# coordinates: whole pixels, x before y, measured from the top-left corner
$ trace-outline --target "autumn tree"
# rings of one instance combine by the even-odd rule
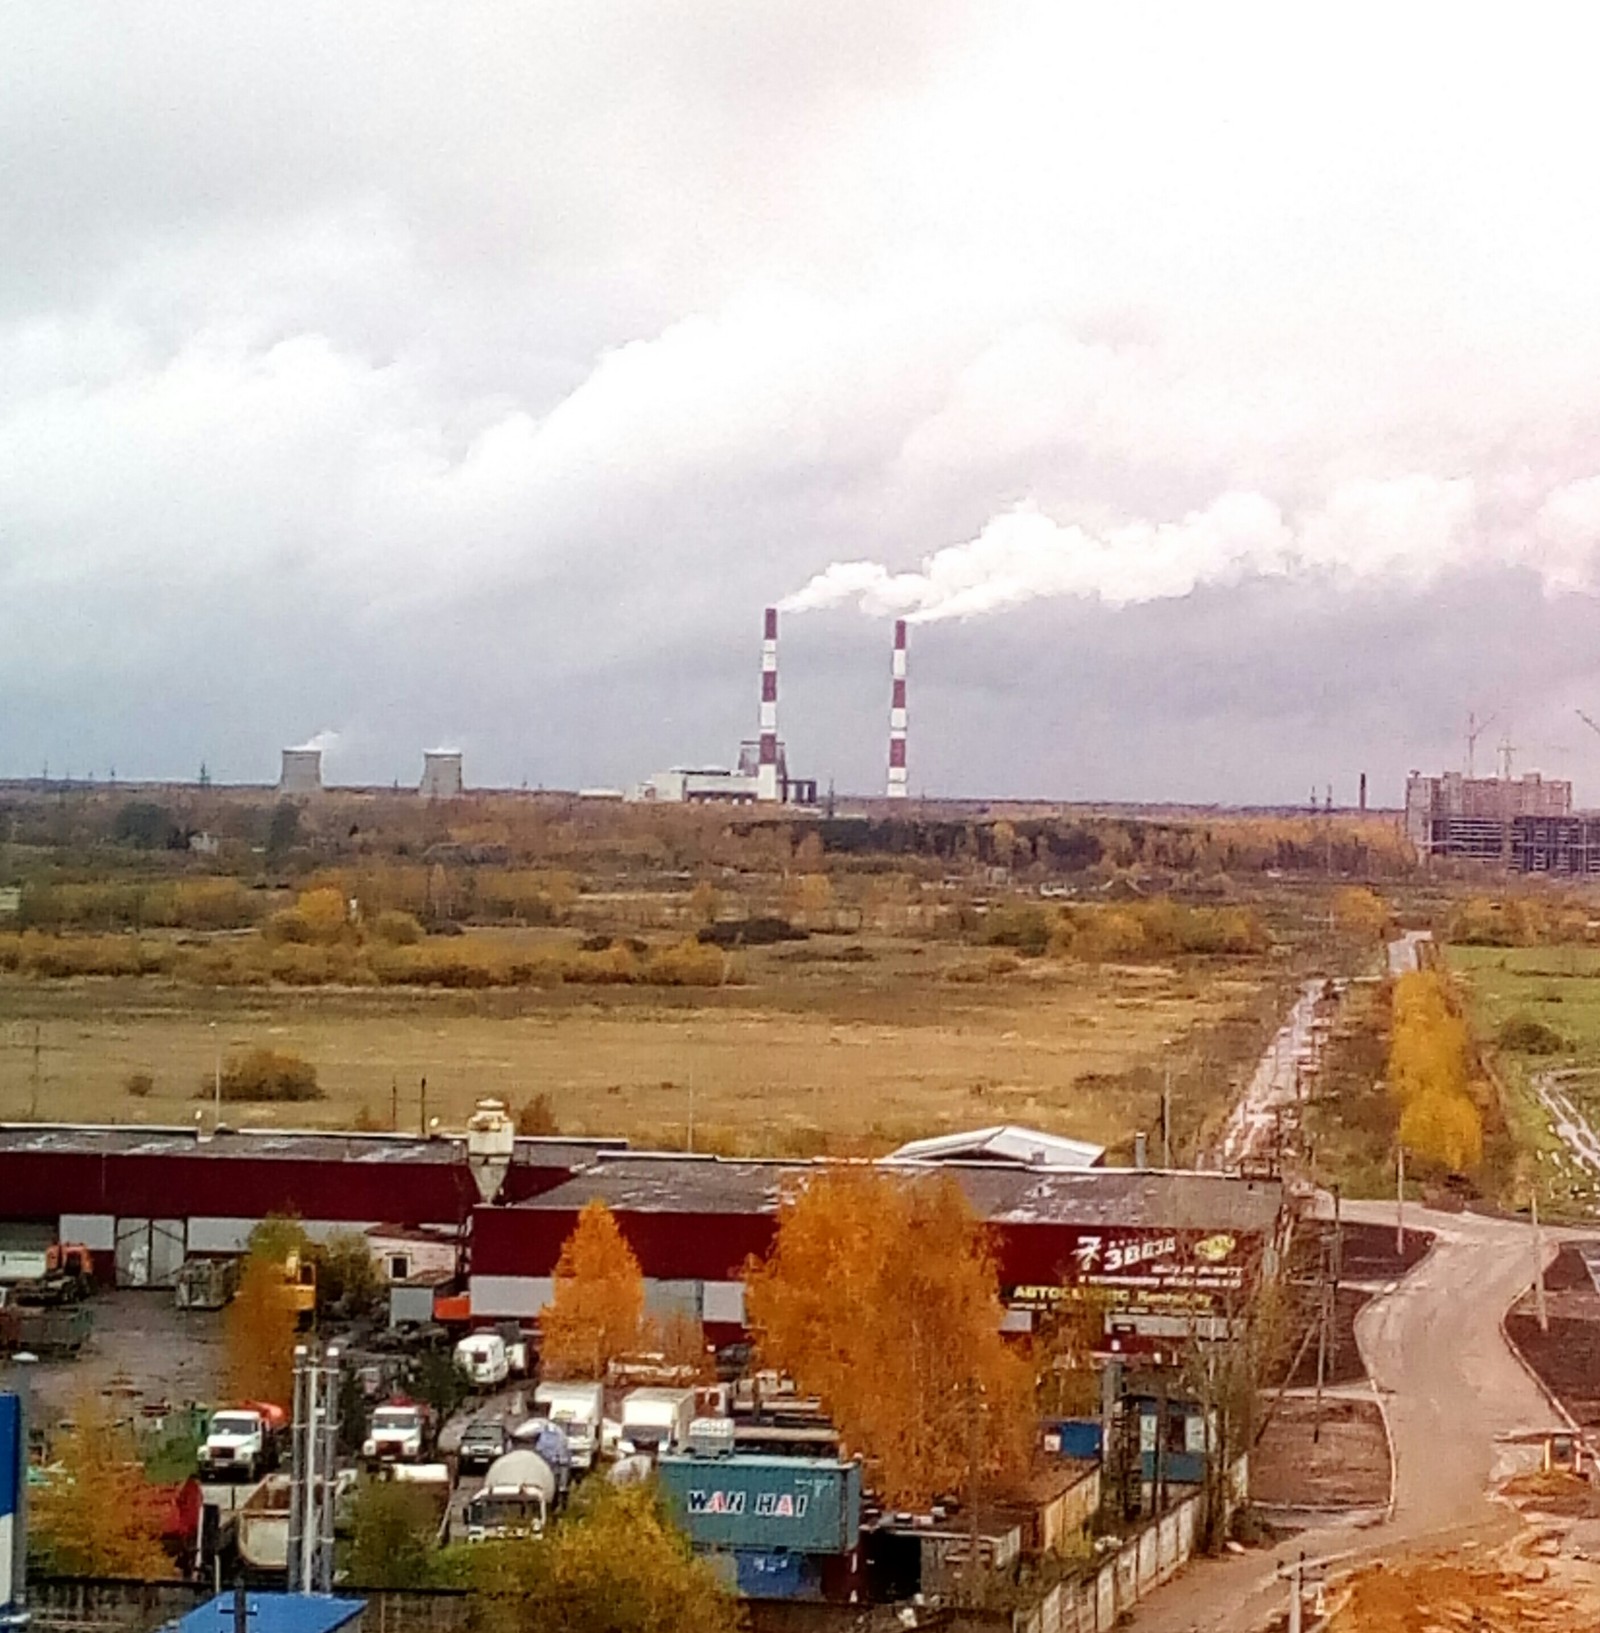
[[[131,1429],[113,1421],[102,1401],[86,1394],[74,1404],[69,1425],[58,1438],[51,1476],[30,1499],[37,1542],[55,1572],[65,1574],[162,1578],[176,1574],[161,1542],[166,1496],[145,1478]]]
[[[1487,1093],[1473,1078],[1475,1055],[1468,1026],[1459,1011],[1446,978],[1436,970],[1403,974],[1395,983],[1387,1082],[1400,1107],[1399,1141],[1410,1152],[1453,1173],[1470,1173],[1481,1164],[1483,1149],[1482,1116],[1478,1105]]]
[[[1360,939],[1373,940],[1383,936],[1390,925],[1390,911],[1383,898],[1369,888],[1357,886],[1339,889],[1333,897],[1332,910],[1335,925],[1347,934]]]
[[[430,1582],[437,1519],[428,1495],[416,1484],[392,1480],[364,1480],[357,1492],[350,1516],[351,1533],[345,1563],[350,1581],[362,1589],[403,1589],[427,1586]]]
[[[521,1633],[535,1625],[544,1633],[739,1633],[745,1622],[737,1601],[721,1585],[708,1565],[694,1556],[687,1537],[672,1524],[649,1485],[616,1488],[601,1480],[583,1484],[564,1521],[543,1539],[474,1548],[462,1561],[470,1585],[479,1590],[475,1606],[483,1633]]]
[[[791,1375],[802,1390],[819,1395],[848,1446],[869,1458],[874,1484],[891,1507],[926,1508],[938,1495],[970,1487],[973,1413],[980,1415],[981,1478],[1011,1477],[1026,1465],[1032,1437],[1032,1379],[1028,1361],[1001,1338],[1002,1305],[985,1231],[949,1175],[911,1177],[864,1169],[814,1175],[781,1204],[776,1242],[766,1262],[747,1266],[747,1312],[763,1363]]]
[[[553,1299],[540,1313],[542,1368],[546,1377],[602,1377],[608,1362],[638,1350],[644,1313],[644,1283],[638,1260],[620,1230],[610,1209],[598,1198],[587,1203],[563,1246],[555,1269]]]
[[[229,1397],[237,1401],[264,1401],[287,1407],[291,1399],[294,1350],[298,1317],[286,1292],[283,1256],[256,1248],[246,1255],[237,1292],[224,1314],[225,1372]]]

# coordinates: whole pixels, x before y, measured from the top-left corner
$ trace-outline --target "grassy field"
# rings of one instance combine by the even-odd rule
[[[1530,1155],[1536,1170],[1551,1174],[1551,1154],[1565,1151],[1529,1084],[1534,1071],[1562,1069],[1563,1086],[1590,1121],[1600,1128],[1600,949],[1571,946],[1512,948],[1450,946],[1445,950],[1449,968],[1462,979],[1469,997],[1475,1030],[1491,1046],[1507,1021],[1523,1019],[1540,1022],[1559,1034],[1563,1047],[1554,1054],[1531,1055],[1508,1049],[1493,1050],[1495,1065],[1506,1092],[1507,1117],[1519,1148]],[[1563,1187],[1545,1187],[1551,1203],[1560,1201]]]
[[[315,1065],[327,1099],[299,1106],[230,1106],[230,1121],[265,1126],[389,1126],[395,1101],[401,1127],[418,1126],[420,1078],[427,1077],[427,1115],[459,1127],[476,1099],[490,1094],[518,1104],[544,1092],[563,1132],[607,1133],[674,1146],[687,1143],[692,1101],[697,1146],[762,1154],[875,1147],[952,1128],[1015,1120],[1125,1148],[1135,1129],[1157,1127],[1162,1069],[1171,1065],[1179,1145],[1192,1144],[1226,1107],[1276,1008],[1264,961],[1190,968],[1087,966],[1001,959],[992,979],[951,979],[974,968],[973,950],[869,938],[846,962],[827,941],[741,954],[743,984],[710,991],[564,987],[498,991],[201,989],[152,980],[5,981],[0,992],[0,1117],[190,1123],[216,1056],[261,1044],[298,1053]],[[148,1098],[130,1098],[123,1084],[136,1071],[155,1080]]]

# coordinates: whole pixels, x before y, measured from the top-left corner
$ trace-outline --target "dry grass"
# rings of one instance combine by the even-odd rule
[[[615,988],[448,992],[178,988],[157,980],[9,982],[0,988],[0,1118],[28,1117],[34,1104],[34,1027],[41,1040],[37,1115],[47,1119],[189,1123],[196,1081],[223,1055],[259,1046],[291,1051],[314,1064],[327,1099],[308,1107],[236,1107],[234,1117],[254,1124],[348,1126],[360,1116],[388,1127],[395,1084],[402,1127],[417,1126],[420,1078],[428,1078],[427,1113],[458,1127],[478,1097],[495,1094],[518,1105],[543,1092],[562,1132],[613,1133],[673,1146],[686,1141],[692,1097],[697,1147],[779,1154],[872,1147],[939,1130],[1017,1120],[1117,1146],[1156,1122],[1161,1062],[1172,1060],[1176,1120],[1197,1128],[1225,1103],[1231,1086],[1212,1046],[1206,1071],[1190,1073],[1190,1046],[1260,997],[1264,965],[1195,969],[1063,966],[1026,960],[970,981],[949,976],[974,960],[970,951],[884,940],[829,942],[738,954],[743,984],[712,991]],[[151,1074],[152,1092],[131,1100],[123,1087],[131,1072]],[[1253,1043],[1247,1027],[1237,1048],[1245,1059]]]

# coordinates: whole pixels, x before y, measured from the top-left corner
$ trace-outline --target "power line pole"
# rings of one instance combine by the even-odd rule
[[[40,1024],[35,1022],[32,1052],[32,1069],[30,1103],[30,1121],[38,1121],[42,1045]]]
[[[1397,1205],[1396,1250],[1397,1257],[1403,1260],[1405,1251],[1404,1200],[1404,1152],[1403,1145],[1397,1142],[1396,1152],[1397,1166]]]
[[[1532,1224],[1535,1262],[1535,1278],[1534,1283],[1536,1316],[1541,1333],[1548,1334],[1549,1324],[1544,1274],[1543,1243],[1539,1220],[1537,1192],[1536,1186],[1531,1195]]]

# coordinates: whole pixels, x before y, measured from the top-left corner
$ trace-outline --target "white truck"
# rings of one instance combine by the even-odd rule
[[[214,1480],[241,1476],[250,1482],[260,1478],[277,1464],[280,1441],[286,1420],[283,1410],[275,1405],[251,1403],[242,1406],[225,1408],[213,1414],[206,1437],[199,1448],[197,1458],[200,1478]]]
[[[604,1402],[604,1386],[598,1382],[549,1382],[540,1384],[535,1391],[535,1403],[539,1413],[563,1431],[570,1445],[574,1469],[582,1471],[593,1467],[599,1454]]]
[[[489,1467],[482,1484],[468,1499],[463,1517],[467,1542],[525,1538],[543,1535],[557,1491],[557,1478],[546,1460],[533,1450],[519,1449],[504,1454]]]
[[[363,1456],[369,1466],[390,1463],[418,1463],[428,1449],[431,1438],[431,1422],[428,1409],[417,1402],[389,1402],[374,1409],[370,1425],[370,1431],[363,1444]]]
[[[621,1410],[622,1431],[618,1447],[619,1456],[650,1455],[685,1449],[688,1445],[690,1425],[696,1415],[696,1391],[692,1388],[640,1387],[624,1397]]]
[[[527,1347],[523,1341],[508,1342],[503,1335],[493,1332],[479,1332],[462,1339],[456,1346],[455,1357],[457,1368],[476,1387],[493,1388],[505,1383],[513,1373],[524,1373],[527,1368]]]

